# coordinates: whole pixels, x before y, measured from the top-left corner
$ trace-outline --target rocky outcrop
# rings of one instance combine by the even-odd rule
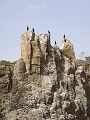
[[[10,112],[10,94],[12,87],[12,79],[13,71],[12,73],[13,66],[7,66],[4,65],[0,66],[0,120],[4,120],[4,115],[9,112]]]
[[[61,48],[64,52],[66,56],[67,54],[68,59],[69,58],[74,64],[76,60],[74,51],[74,47],[72,43],[66,38],[65,37],[62,41],[62,45]]]
[[[12,87],[12,79],[11,81],[12,77],[12,69],[8,66],[0,66],[0,93],[3,94],[10,92],[10,91]]]
[[[6,112],[5,117],[4,115],[4,120],[89,120],[90,118],[90,96],[88,91],[90,91],[90,76],[89,72],[90,68],[88,64],[87,63],[84,67],[83,65],[76,64],[76,60],[73,46],[71,42],[69,40],[68,44],[65,43],[62,47],[62,50],[66,50],[67,55],[60,53],[60,49],[59,48],[56,44],[52,47],[50,43],[50,36],[49,34],[45,34],[35,35],[32,31],[28,31],[22,35],[21,38],[21,57],[17,62],[14,67],[12,85],[12,93],[10,97],[10,111]],[[62,40],[65,42],[65,40],[68,41],[67,39]],[[1,112],[3,115],[3,110]],[[67,46],[67,49],[65,49],[66,47]],[[68,55],[70,54],[71,56]]]

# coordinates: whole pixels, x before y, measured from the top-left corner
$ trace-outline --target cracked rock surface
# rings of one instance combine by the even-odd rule
[[[19,58],[15,65],[13,71],[12,88],[11,93],[8,98],[9,98],[9,108],[6,112],[2,112],[5,110],[0,110],[1,119],[4,120],[89,120],[90,118],[90,76],[89,72],[90,70],[90,66],[87,64],[84,65],[78,64],[67,56],[60,53],[59,47],[57,45],[51,46],[50,41],[50,36],[47,34],[43,34],[35,36],[30,36],[29,38],[28,34],[23,34],[23,39],[27,40],[26,37],[28,37],[28,41],[25,44],[25,45],[29,44],[27,43],[30,39],[30,50],[31,51],[29,59],[27,61],[26,59],[25,52],[24,54],[24,58]],[[30,62],[29,65],[28,65],[28,61]],[[74,54],[74,51],[71,52]],[[26,48],[25,51],[27,51]],[[33,35],[35,34],[30,34]],[[37,52],[36,50],[37,47]],[[70,51],[72,50],[71,48]],[[68,52],[69,54],[69,49]],[[23,57],[23,52],[22,55]],[[28,66],[28,70],[27,69]]]

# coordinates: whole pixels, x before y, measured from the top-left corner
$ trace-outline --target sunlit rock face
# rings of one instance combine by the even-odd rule
[[[74,48],[71,42],[67,39],[63,39],[61,48],[56,44],[53,46],[51,46],[50,41],[50,36],[49,34],[45,34],[35,35],[32,31],[28,31],[24,33],[21,37],[21,58],[17,60],[17,61],[14,67],[13,73],[12,86],[12,90],[11,92],[9,110],[6,112],[2,112],[5,110],[1,109],[0,113],[4,115],[4,120],[89,120],[90,118],[90,102],[89,104],[90,98],[90,78],[89,69],[90,69],[89,65],[81,66],[83,65],[77,65],[75,61],[76,60],[74,52]],[[65,54],[60,53],[60,49],[65,50]]]
[[[66,38],[65,37],[62,41],[62,45],[60,49],[64,50],[65,54],[69,57],[70,61],[71,59],[74,63],[76,59],[75,56],[74,47],[72,43]]]
[[[28,72],[30,72],[30,68],[31,66],[30,65],[32,53],[31,55],[31,49],[32,45],[31,47],[31,41],[34,41],[35,35],[36,34],[31,31],[28,31],[24,33],[21,35],[21,57],[24,61],[26,65],[27,71]]]

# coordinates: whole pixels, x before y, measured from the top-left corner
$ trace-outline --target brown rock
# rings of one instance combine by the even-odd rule
[[[12,79],[11,81],[12,75],[11,68],[8,66],[0,66],[0,93],[6,93],[10,92],[12,85]]]
[[[67,55],[71,61],[75,63],[76,59],[75,56],[74,47],[72,43],[66,38],[65,37],[62,41],[62,45],[60,49],[62,49],[64,51],[65,55]]]
[[[90,82],[89,65],[76,65],[75,59],[76,60],[73,46],[71,42],[67,39],[65,38],[63,41],[62,50],[65,50],[66,54],[64,54],[60,53],[60,49],[59,48],[56,44],[52,47],[50,43],[50,35],[48,34],[44,34],[36,35],[36,37],[33,31],[28,31],[24,33],[21,37],[21,59],[19,59],[15,65],[14,69],[12,92],[10,104],[11,104],[11,111],[5,112],[5,119],[8,120],[17,120],[15,119],[24,120],[76,120],[86,120],[90,119],[90,95],[88,91],[90,91]],[[9,78],[9,69],[6,69],[7,73],[1,72],[2,79],[1,80],[3,84],[4,78],[5,74],[5,78]],[[3,109],[1,112],[4,115]]]

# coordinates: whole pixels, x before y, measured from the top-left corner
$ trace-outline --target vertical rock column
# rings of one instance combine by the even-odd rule
[[[62,41],[62,45],[60,49],[61,49],[64,55],[65,55],[75,64],[76,59],[74,49],[74,48],[73,44],[70,42],[71,41],[66,38],[65,37]]]
[[[31,57],[31,41],[34,40],[35,33],[32,32],[32,31],[29,31],[25,32],[25,33],[21,35],[21,57],[24,61],[26,65],[27,72],[30,73],[30,69]]]
[[[22,60],[24,59],[18,59],[18,60],[15,65],[14,68],[13,73],[12,88],[11,104],[11,110],[18,109],[19,108],[18,103],[19,103],[19,99],[20,99],[23,92],[24,92],[23,87],[24,89],[23,82],[24,84],[24,79],[26,71],[26,66],[24,61]]]
[[[36,79],[37,79],[36,83],[38,84],[40,80],[40,48],[39,41],[37,37],[35,37],[35,40],[31,42],[31,46],[32,52],[31,50],[32,54],[31,63],[31,68],[30,69],[31,73],[35,78]]]

